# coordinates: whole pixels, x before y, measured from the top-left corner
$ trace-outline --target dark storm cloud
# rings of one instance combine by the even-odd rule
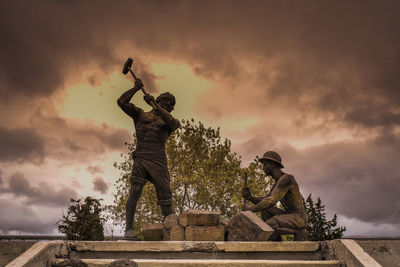
[[[25,128],[19,129],[8,129],[0,126],[0,161],[7,162],[11,162],[13,161],[21,163],[24,162],[30,162],[34,163],[39,164],[43,161],[45,154],[44,140],[32,129]]]
[[[132,136],[128,130],[116,128],[106,124],[97,124],[87,121],[79,121],[71,119],[66,119],[56,116],[47,117],[39,113],[31,117],[31,123],[35,126],[35,130],[42,136],[45,141],[46,155],[53,158],[64,160],[72,160],[87,161],[105,153],[113,151],[120,151],[124,149],[124,142],[132,140]]]
[[[212,98],[208,95],[208,101],[215,102],[214,112],[228,115],[232,112],[243,112],[252,108],[247,101],[238,106],[222,99],[233,96],[235,90],[246,90],[249,95],[261,90],[265,94],[253,101],[254,105],[262,106],[275,104],[271,100],[277,101],[280,108],[285,105],[293,107],[306,114],[321,113],[335,116],[336,120],[344,120],[350,123],[363,124],[365,117],[371,116],[392,118],[397,116],[396,109],[400,101],[399,87],[400,83],[397,77],[400,62],[399,57],[400,36],[397,31],[400,25],[400,21],[396,11],[400,5],[398,1],[387,1],[380,3],[364,1],[363,2],[313,1],[307,4],[290,1],[273,1],[227,2],[220,1],[195,4],[181,1],[177,6],[165,8],[161,14],[154,12],[152,23],[139,22],[142,29],[151,29],[153,40],[158,46],[149,44],[148,49],[157,52],[159,46],[165,47],[163,51],[166,56],[172,55],[178,59],[188,62],[199,75],[218,81],[219,97]],[[189,17],[192,23],[190,27],[179,26]],[[139,34],[143,43],[148,39],[145,30]],[[361,109],[367,112],[356,115],[356,111]],[[138,40],[132,39],[132,45],[137,45]],[[169,22],[158,24],[156,20]],[[374,109],[376,105],[386,108]],[[273,78],[268,74],[274,72]]]
[[[303,177],[304,185],[308,190],[316,195],[320,195],[330,207],[329,208],[350,218],[356,218],[364,222],[381,223],[400,224],[400,216],[396,212],[400,206],[400,201],[398,197],[400,186],[397,181],[400,176],[400,172],[393,168],[399,159],[397,153],[372,144],[344,144],[328,145],[313,149],[306,150],[302,155],[301,159],[295,161],[292,169],[299,168],[300,172],[300,177]],[[310,162],[314,162],[320,166],[310,166]],[[381,155],[386,155],[384,160]]]
[[[32,128],[8,129],[0,126],[0,162],[17,162],[19,163],[28,162],[36,164],[42,164],[47,157],[63,159],[73,159],[82,161],[89,160],[92,156],[96,156],[111,151],[121,151],[124,147],[124,142],[129,141],[133,137],[127,130],[115,128],[106,124],[96,124],[88,122],[83,122],[57,117],[46,117],[38,114],[31,117]],[[89,171],[96,171],[94,168]]]
[[[74,7],[63,1],[49,2],[45,1],[34,3],[26,1],[18,1],[14,2],[2,2],[1,15],[1,29],[2,39],[8,42],[1,42],[0,48],[2,52],[0,70],[2,74],[0,77],[1,93],[5,94],[9,92],[18,93],[30,96],[47,96],[64,85],[65,77],[73,71],[79,65],[81,70],[95,59],[98,68],[105,71],[117,62],[113,58],[111,49],[101,36],[96,36],[88,30],[88,25],[82,25],[79,20],[73,19]],[[90,44],[90,50],[86,44]]]
[[[93,188],[94,190],[99,192],[103,194],[107,193],[109,187],[107,183],[105,182],[103,178],[99,177],[97,177],[92,181],[93,183]]]
[[[39,96],[49,96],[55,91],[63,87],[67,78],[72,75],[77,75],[90,67],[95,67],[99,74],[92,74],[88,78],[93,84],[101,75],[117,69],[121,69],[126,59],[117,58],[113,45],[116,40],[112,40],[114,33],[122,29],[126,31],[131,25],[131,14],[122,20],[118,17],[118,12],[130,7],[121,6],[118,10],[108,8],[108,4],[102,3],[83,3],[63,1],[43,1],[34,3],[27,1],[17,1],[15,2],[2,2],[0,10],[0,32],[3,40],[8,40],[0,44],[1,53],[0,58],[0,96],[8,98],[19,94],[32,97]],[[140,56],[135,58],[134,64],[138,67],[138,76],[142,78],[151,91],[155,88],[154,77],[148,65],[141,60]],[[113,19],[113,15],[122,25],[105,25],[104,20]]]
[[[25,204],[30,205],[35,205],[51,207],[66,207],[70,199],[78,196],[77,192],[71,187],[63,186],[57,189],[52,185],[46,182],[40,182],[37,186],[33,186],[25,176],[21,173],[14,173],[9,179],[8,183],[8,187],[3,187],[2,190],[3,193],[8,193],[12,194],[16,198],[20,198]]]
[[[285,1],[165,1],[128,1],[111,4],[107,1],[85,2],[52,1],[24,2],[3,2],[1,32],[6,42],[2,42],[1,79],[3,90],[31,95],[48,95],[63,86],[66,74],[79,72],[94,63],[103,74],[121,67],[126,58],[118,56],[124,52],[139,57],[134,63],[138,76],[146,80],[145,85],[150,90],[155,89],[154,78],[147,61],[140,59],[150,57],[189,64],[198,75],[217,81],[221,96],[232,96],[234,91],[247,86],[248,95],[254,95],[252,106],[271,104],[271,97],[295,107],[305,113],[334,114],[338,120],[363,124],[368,116],[385,117],[398,123],[396,108],[400,103],[398,71],[400,67],[400,36],[397,31],[400,27],[400,20],[397,13],[400,6],[399,1],[308,1],[307,5],[301,2]],[[250,103],[228,108],[219,102],[221,98],[213,98],[209,101],[215,104],[214,111],[225,115],[231,112],[244,112]],[[30,72],[21,73],[21,65],[30,67]],[[386,109],[370,109],[371,105],[382,105]],[[265,91],[260,96],[257,91]]]
[[[367,106],[359,108],[354,109],[345,115],[346,120],[352,122],[357,123],[366,127],[388,126],[392,126],[400,125],[400,113],[396,110],[392,110],[392,107],[382,106],[377,105],[373,106],[372,105],[368,107]]]

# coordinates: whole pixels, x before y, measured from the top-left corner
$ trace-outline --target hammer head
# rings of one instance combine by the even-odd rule
[[[128,58],[123,67],[122,73],[125,74],[127,74],[131,68],[133,61],[133,59],[132,58]]]

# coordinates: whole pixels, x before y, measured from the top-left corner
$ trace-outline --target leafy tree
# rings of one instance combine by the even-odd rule
[[[248,172],[248,185],[256,195],[265,195],[271,185],[271,181],[266,181],[261,165],[256,159],[246,168],[241,167],[241,158],[231,151],[231,142],[227,139],[221,139],[220,129],[207,128],[201,122],[197,123],[193,120],[182,120],[181,127],[170,136],[166,145],[166,150],[171,181],[171,188],[176,212],[180,213],[187,209],[219,210],[228,219],[240,211],[243,199],[241,195],[244,172]],[[131,153],[122,156],[124,160],[120,163],[114,163],[115,167],[121,170],[121,176],[115,183],[117,190],[114,196],[114,204],[109,208],[117,223],[124,223],[125,213],[125,205],[130,187],[129,178],[132,166],[132,160]],[[147,183],[143,190],[141,198],[138,204],[135,219],[135,229],[138,231],[143,223],[162,222],[162,215],[158,206],[154,187],[151,183]],[[127,145],[130,152],[134,151],[138,142],[135,138],[133,143]]]
[[[77,200],[71,199],[72,203],[68,206],[68,210],[67,215],[63,215],[63,217],[58,223],[58,229],[60,232],[65,234],[68,240],[104,240],[104,229],[103,224],[105,219],[101,216],[104,209],[100,204],[100,200],[87,196],[82,204],[80,199]]]
[[[319,241],[337,239],[343,237],[343,232],[347,229],[344,227],[337,227],[337,215],[335,214],[332,220],[327,220],[325,212],[325,205],[323,205],[319,196],[316,204],[312,199],[311,194],[310,194],[304,204],[305,204],[306,212],[308,216],[307,235],[307,240],[314,241]]]

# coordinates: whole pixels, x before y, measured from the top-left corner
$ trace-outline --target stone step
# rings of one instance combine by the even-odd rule
[[[71,248],[76,251],[95,251],[102,252],[107,251],[111,252],[116,251],[154,251],[158,252],[163,251],[169,252],[194,251],[213,251],[236,252],[312,252],[320,250],[320,244],[317,242],[308,241],[296,242],[291,241],[283,242],[225,242],[203,241],[69,241],[68,243]]]
[[[128,259],[124,260],[108,259],[84,259],[76,260],[54,259],[52,263],[52,267],[65,266],[86,266],[90,267],[111,266],[123,266],[152,267],[170,267],[174,266],[181,267],[194,267],[213,266],[217,267],[221,266],[238,267],[248,266],[253,267],[262,267],[266,266],[273,267],[281,267],[288,266],[293,267],[297,266],[312,267],[341,267],[345,266],[343,263],[337,260],[302,261],[276,260],[218,260],[212,259],[196,260],[174,259],[169,260],[163,259]]]
[[[282,259],[291,260],[321,260],[322,256],[319,243],[317,242],[225,242],[203,241],[128,241],[108,241],[98,241],[82,241],[78,242],[69,242],[70,256],[73,259],[94,259],[98,258],[105,259],[231,259],[278,260]]]
[[[53,266],[76,266],[171,266],[296,266],[346,266],[382,266],[373,258],[364,251],[354,240],[344,239],[322,242],[220,242],[204,241],[198,242],[184,241],[144,242],[116,241],[74,241],[58,241],[38,242],[6,266],[10,267],[50,266],[53,261]],[[90,263],[89,265],[82,261]]]

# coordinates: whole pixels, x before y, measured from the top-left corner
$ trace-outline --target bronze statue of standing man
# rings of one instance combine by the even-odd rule
[[[159,95],[155,100],[150,94],[145,94],[144,100],[154,108],[151,111],[145,112],[140,108],[129,102],[135,93],[143,88],[142,80],[136,79],[134,88],[130,89],[121,95],[117,102],[120,108],[133,119],[138,143],[133,156],[134,163],[130,179],[131,186],[128,199],[126,205],[126,226],[124,238],[130,240],[139,240],[134,231],[133,223],[137,204],[142,192],[143,187],[148,181],[154,184],[158,200],[156,204],[160,205],[163,216],[167,216],[173,212],[172,207],[172,195],[170,187],[170,179],[167,164],[167,160],[165,152],[165,146],[168,138],[180,125],[179,121],[170,114],[174,108],[175,104],[175,99],[173,95],[167,92]]]

